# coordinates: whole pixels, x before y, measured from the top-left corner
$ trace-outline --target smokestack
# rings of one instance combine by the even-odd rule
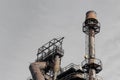
[[[96,80],[96,73],[100,72],[102,70],[101,61],[98,59],[96,59],[95,54],[95,35],[100,32],[100,27],[99,23],[97,19],[96,12],[94,11],[88,11],[86,14],[85,21],[83,25],[83,31],[87,36],[88,34],[88,45],[87,43],[88,47],[88,52],[87,56],[88,54],[88,59],[86,58],[84,62],[83,60],[84,63],[82,67],[88,75],[88,80]]]

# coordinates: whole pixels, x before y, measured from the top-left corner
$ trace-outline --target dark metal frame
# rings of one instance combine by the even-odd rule
[[[92,29],[94,30],[95,34],[99,33],[100,31],[100,24],[97,19],[91,18],[87,19],[83,24],[83,32],[87,34],[89,34],[89,30]]]
[[[42,60],[43,61],[47,59],[45,58],[48,58],[51,54],[53,56],[57,54],[60,55],[61,58],[64,54],[64,50],[62,48],[62,44],[64,37],[60,38],[55,38],[50,41],[49,42],[45,44],[41,47],[38,49],[37,57],[37,61],[41,61]]]

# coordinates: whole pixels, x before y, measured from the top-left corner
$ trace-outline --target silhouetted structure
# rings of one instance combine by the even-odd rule
[[[87,50],[86,54],[85,59],[81,64],[81,66],[76,64],[72,63],[67,66],[63,68],[60,67],[61,63],[61,58],[62,58],[64,54],[64,50],[62,48],[62,44],[64,37],[60,38],[55,38],[48,42],[38,49],[37,58],[34,62],[30,64],[29,68],[32,75],[32,79],[30,76],[27,80],[102,80],[95,74],[98,74],[102,69],[102,62],[98,59],[95,56],[95,35],[100,32],[100,25],[98,21],[96,16],[96,12],[92,11],[88,11],[86,14],[86,18],[84,23],[83,26],[83,32],[87,35],[86,52]]]

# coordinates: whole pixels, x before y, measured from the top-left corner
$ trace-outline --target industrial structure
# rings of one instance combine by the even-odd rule
[[[64,37],[60,38],[55,38],[48,42],[38,49],[37,58],[35,61],[36,62],[31,63],[29,67],[32,77],[27,80],[102,80],[95,74],[98,74],[102,69],[102,62],[98,59],[95,56],[95,35],[100,32],[100,25],[98,21],[96,16],[96,12],[92,11],[88,11],[86,14],[86,18],[84,23],[83,24],[83,31],[86,35],[86,49],[85,60],[80,64],[82,65],[77,65],[73,63],[72,63],[67,66],[63,68],[61,68],[61,58],[63,57],[64,53],[64,51],[62,47],[62,44]]]
[[[100,25],[98,21],[96,16],[96,12],[92,11],[88,11],[86,14],[86,19],[84,23],[83,24],[83,31],[86,35],[87,37],[86,38],[87,40],[85,41],[89,42],[85,44],[87,45],[86,48],[87,46],[86,51],[87,49],[86,54],[84,62],[83,60],[81,67],[82,65],[83,70],[86,74],[86,79],[89,80],[97,80],[96,74],[99,73],[102,69],[102,62],[98,59],[95,57],[95,35],[100,32]]]

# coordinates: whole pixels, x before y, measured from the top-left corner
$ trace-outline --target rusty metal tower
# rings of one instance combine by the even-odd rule
[[[100,32],[100,24],[97,19],[96,14],[96,12],[94,11],[88,11],[86,14],[86,18],[84,23],[83,24],[83,32],[89,37],[85,38],[88,40],[87,47],[88,53],[86,53],[85,59],[82,63],[82,66],[83,70],[86,74],[86,80],[98,80],[96,74],[100,72],[102,69],[102,62],[98,59],[95,57],[95,35]]]
[[[64,50],[62,48],[62,44],[64,37],[60,38],[55,38],[50,41],[38,49],[37,58],[35,61],[36,62],[31,63],[29,67],[30,71],[32,75],[33,80],[56,80],[58,74],[60,70],[61,58],[64,54]]]

